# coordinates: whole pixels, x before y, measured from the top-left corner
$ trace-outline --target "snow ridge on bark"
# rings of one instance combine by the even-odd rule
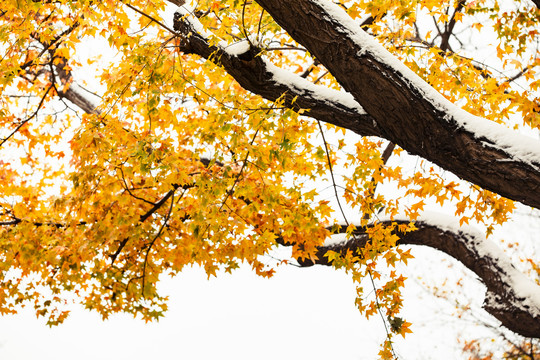
[[[368,53],[382,63],[384,63],[409,82],[409,86],[419,90],[425,98],[429,100],[436,108],[447,115],[446,120],[450,122],[455,121],[462,127],[475,135],[477,139],[487,139],[490,145],[505,151],[513,158],[533,165],[536,169],[540,169],[540,142],[530,137],[523,135],[494,122],[471,114],[463,110],[445,98],[424,80],[400,61],[360,27],[357,23],[352,20],[342,8],[327,0],[310,0],[326,10],[329,20],[333,23],[339,24],[350,36],[362,50],[356,55],[363,56]]]
[[[418,230],[404,234],[399,234],[400,238],[399,244],[418,245],[427,246],[443,252],[462,262],[467,268],[475,273],[487,288],[484,303],[484,309],[498,319],[509,329],[524,336],[533,337],[540,337],[540,287],[521,272],[515,268],[506,254],[480,231],[472,226],[460,226],[458,220],[453,217],[435,213],[424,213],[414,222]],[[329,250],[344,254],[348,250],[356,251],[370,241],[366,229],[359,228],[354,237],[347,239],[345,234],[337,234],[332,236],[317,253],[319,260],[315,263],[323,265],[332,265],[324,255]],[[410,221],[405,217],[398,216],[392,219],[381,219],[382,222],[408,223]],[[308,260],[300,264],[306,266],[315,265]]]

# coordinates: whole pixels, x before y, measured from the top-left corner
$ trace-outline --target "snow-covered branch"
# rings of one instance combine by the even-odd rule
[[[380,136],[380,130],[372,117],[368,115],[351,95],[344,91],[333,90],[321,85],[316,85],[298,75],[279,68],[271,64],[258,55],[261,51],[246,41],[230,45],[220,43],[213,46],[209,40],[212,35],[205,30],[196,17],[190,14],[184,7],[177,9],[174,19],[174,28],[182,37],[180,48],[184,53],[195,54],[223,67],[242,87],[271,101],[282,100],[284,106],[297,110],[306,110],[304,114],[325,122],[349,129],[359,134],[367,136]]]
[[[85,94],[85,92],[77,83],[72,83],[67,89],[59,94],[62,98],[64,98],[68,100],[74,104],[87,113],[92,114],[99,114],[96,102],[91,99],[89,93]]]
[[[89,114],[99,114],[98,105],[98,95],[92,95],[86,91],[74,81],[72,73],[68,66],[68,59],[64,58],[58,58],[59,61],[54,65],[54,74],[51,74],[51,78],[60,81],[58,88],[58,94],[60,97],[68,100],[85,112]]]
[[[460,226],[457,219],[437,214],[425,215],[414,223],[418,230],[399,235],[400,239],[399,244],[420,245],[427,246],[443,252],[458,260],[477,275],[487,288],[484,304],[485,310],[501,321],[504,326],[515,332],[528,337],[540,337],[540,287],[515,268],[511,263],[508,257],[491,241],[486,239],[483,233],[469,226]],[[362,248],[370,241],[366,228],[359,228],[351,239],[347,240],[341,234],[335,235],[322,247],[318,249],[316,265],[332,265],[325,255],[329,250],[343,254],[349,250],[355,251]],[[304,260],[299,262],[303,266],[311,266],[315,264],[309,260]],[[409,223],[405,220],[398,220],[397,223]]]
[[[429,160],[460,177],[506,197],[540,209],[540,141],[519,135],[513,131],[488,120],[471,115],[452,104],[388,52],[345,13],[338,5],[326,0],[302,0],[293,2],[281,0],[257,0],[259,4],[298,42],[308,49],[330,72],[346,90],[353,95],[367,113],[374,118],[380,130],[381,136],[397,144],[409,152]]]

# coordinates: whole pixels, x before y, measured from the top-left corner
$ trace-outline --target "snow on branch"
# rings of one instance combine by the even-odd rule
[[[528,278],[514,267],[508,257],[491,241],[487,239],[483,233],[470,226],[460,226],[459,221],[454,218],[440,214],[425,214],[415,222],[417,230],[403,234],[399,233],[400,239],[399,244],[420,245],[431,247],[447,254],[461,262],[478,276],[487,288],[484,304],[484,309],[502,322],[504,326],[515,332],[527,337],[540,337],[540,286]],[[331,265],[325,254],[329,251],[345,254],[347,250],[356,252],[369,242],[368,228],[357,228],[352,239],[348,239],[342,234],[333,235],[324,245],[318,249],[316,264]],[[303,266],[315,265],[309,260],[304,260],[299,262]],[[394,219],[394,223],[409,223],[406,219]],[[382,221],[389,224],[393,221]]]
[[[379,62],[389,67],[397,74],[408,83],[410,88],[417,90],[427,100],[433,104],[436,109],[445,114],[445,120],[457,122],[459,126],[474,134],[476,138],[485,141],[486,146],[494,146],[506,151],[511,157],[540,168],[540,142],[536,139],[519,134],[495,122],[470,114],[453,104],[383,47],[380,43],[362,29],[342,8],[327,0],[311,0],[325,10],[330,21],[335,24],[340,24],[349,34],[360,49],[358,56],[369,54]]]
[[[427,159],[462,178],[503,196],[540,209],[540,141],[516,133],[512,130],[483,118],[476,117],[455,106],[399,61],[349,17],[339,6],[327,0],[300,0],[292,2],[281,0],[256,0],[297,42],[301,44],[323,64],[346,91],[352,94],[366,112],[374,118],[382,137],[395,143],[409,152]]]
[[[298,75],[275,66],[258,55],[262,51],[254,45],[254,41],[242,40],[233,44],[228,44],[222,41],[213,45],[211,39],[216,37],[206,30],[196,17],[185,7],[181,7],[176,10],[174,17],[174,27],[182,38],[180,48],[184,53],[195,54],[222,66],[242,87],[271,101],[281,100],[283,105],[296,111],[303,110],[303,114],[310,116],[319,120],[349,129],[359,134],[369,136],[380,136],[379,128],[373,118],[367,114],[354,98],[347,92],[330,89],[325,86],[314,84]]]

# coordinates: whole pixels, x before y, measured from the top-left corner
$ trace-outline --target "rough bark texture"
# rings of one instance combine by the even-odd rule
[[[380,136],[381,134],[373,118],[365,113],[359,113],[358,109],[352,108],[333,99],[322,99],[306,88],[289,87],[276,81],[260,56],[256,56],[261,49],[252,48],[247,52],[239,56],[231,55],[219,47],[210,44],[202,35],[198,34],[187,19],[183,19],[182,15],[175,13],[174,30],[186,35],[181,43],[180,47],[183,52],[189,54],[195,54],[213,62],[217,65],[222,67],[245,89],[272,101],[282,98],[283,105],[294,110],[306,109],[305,114],[316,119],[349,129],[361,135],[368,136]],[[301,77],[291,73],[291,76]]]
[[[513,331],[527,337],[540,337],[540,317],[534,310],[529,308],[516,293],[513,288],[511,277],[500,263],[506,259],[497,259],[484,255],[478,246],[485,239],[478,239],[472,234],[462,231],[456,233],[419,220],[415,225],[418,230],[400,235],[400,244],[419,245],[427,246],[441,251],[457,259],[478,276],[487,287],[486,298],[484,302],[484,309],[502,322],[504,326]],[[315,264],[309,260],[298,261],[301,266],[324,265],[332,265],[325,255],[329,250],[344,254],[349,250],[356,251],[364,247],[369,240],[369,236],[365,230],[355,232],[355,238],[349,241],[331,246],[320,247],[317,254],[318,259]],[[531,281],[531,286],[535,285]]]
[[[458,126],[457,122],[452,120],[452,115],[438,110],[435,105],[423,96],[422,92],[403,76],[371,55],[362,45],[354,41],[351,32],[333,19],[317,2],[310,0],[287,1],[281,0],[256,0],[260,5],[298,42],[307,48],[330,72],[338,81],[362,106],[376,121],[382,130],[381,136],[397,144],[409,152],[429,160],[460,177],[506,197],[540,209],[540,164],[533,165],[514,159],[506,152],[496,148],[486,138],[480,138]]]

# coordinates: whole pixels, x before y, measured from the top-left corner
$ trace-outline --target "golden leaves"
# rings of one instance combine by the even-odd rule
[[[441,170],[424,163],[412,172],[382,158],[387,142],[373,138],[349,139],[345,131],[328,125],[336,144],[328,152],[318,139],[315,123],[283,107],[282,98],[272,103],[245,91],[223,69],[179,51],[173,35],[150,18],[160,18],[163,1],[130,1],[139,12],[115,2],[29,2],[22,7],[8,1],[0,21],[0,46],[7,53],[0,63],[0,123],[14,134],[0,149],[10,157],[0,160],[0,222],[18,226],[0,228],[0,246],[7,261],[1,265],[0,271],[21,270],[20,276],[2,281],[0,288],[0,312],[11,312],[19,304],[33,302],[39,315],[51,317],[51,325],[62,321],[68,313],[54,307],[62,303],[61,295],[45,301],[32,287],[47,286],[56,294],[73,290],[85,305],[106,317],[114,311],[129,311],[148,320],[161,316],[166,309],[165,299],[157,293],[156,284],[161,275],[178,273],[187,265],[200,264],[210,277],[236,269],[245,261],[257,274],[270,278],[276,269],[266,266],[260,259],[279,243],[293,246],[293,258],[316,260],[317,251],[330,233],[326,227],[336,221],[335,205],[319,185],[331,165],[345,169],[339,188],[341,198],[358,215],[345,231],[350,240],[369,223],[369,241],[361,250],[325,254],[335,267],[347,270],[358,287],[357,306],[366,317],[385,310],[394,333],[404,335],[411,325],[397,315],[402,305],[400,290],[406,280],[393,269],[413,256],[398,246],[400,234],[415,230],[413,223],[392,223],[385,227],[378,217],[395,218],[401,211],[414,221],[431,205],[450,207],[463,225],[473,220],[486,225],[489,232],[508,218],[514,204],[490,192],[445,178]],[[347,9],[352,18],[376,17],[371,29],[416,72],[452,101],[460,101],[468,111],[505,123],[513,112],[522,113],[525,124],[540,126],[537,101],[528,91],[516,91],[501,76],[456,53],[443,52],[435,46],[420,50],[407,45],[414,38],[419,6],[442,23],[450,21],[447,1],[400,1],[356,1]],[[197,15],[205,28],[213,32],[212,43],[231,44],[247,37],[260,49],[266,60],[332,89],[340,86],[255,3],[205,0],[198,2]],[[62,70],[81,75],[95,59],[76,59],[83,38],[101,38],[103,47],[89,52],[115,52],[96,79],[105,89],[97,113],[83,115],[60,97],[70,90],[89,96],[72,81],[58,81]],[[496,29],[501,38],[495,52],[507,69],[520,71],[534,92],[540,83],[534,80],[538,61],[524,55],[521,50],[536,37],[531,14],[507,13]],[[363,278],[378,282],[374,298],[365,300],[360,285]],[[465,22],[469,13],[488,10],[467,3],[466,11],[454,14],[456,22]],[[387,275],[378,271],[377,263],[392,269]],[[390,345],[386,344],[380,356],[389,356]],[[397,192],[380,191],[392,186]]]

